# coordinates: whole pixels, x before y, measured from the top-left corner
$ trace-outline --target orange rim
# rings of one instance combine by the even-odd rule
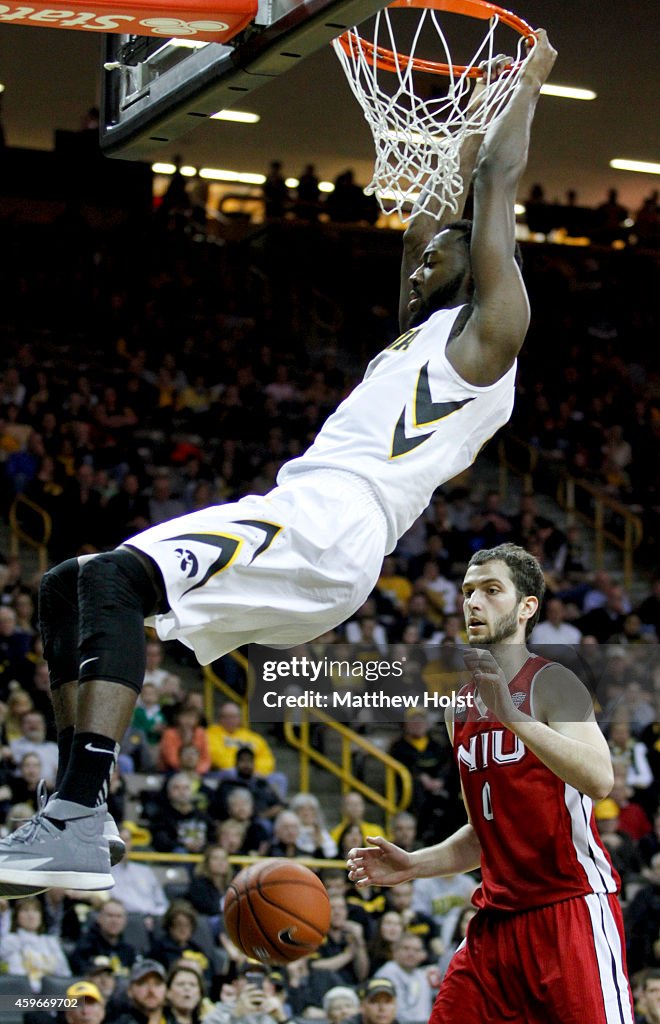
[[[485,0],[395,0],[387,6],[393,8],[418,8],[449,12],[483,20],[488,20],[494,16],[525,38],[535,39],[533,29],[520,17]],[[467,72],[467,77],[473,78],[479,75],[479,68],[475,66],[450,65],[397,53],[382,46],[376,46],[368,40],[358,36],[365,58],[368,63],[388,72],[395,72],[399,69],[407,69],[410,63],[415,71],[445,76],[461,76]],[[355,56],[353,37],[350,32],[346,32],[338,37],[338,41],[344,51],[351,57]]]

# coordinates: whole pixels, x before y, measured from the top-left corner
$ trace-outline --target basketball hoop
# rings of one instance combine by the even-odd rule
[[[527,58],[526,41],[535,38],[531,28],[521,18],[485,0],[396,0],[373,18],[372,39],[366,38],[354,27],[332,42],[352,91],[360,103],[373,135],[376,153],[373,177],[365,192],[375,194],[384,213],[398,212],[404,221],[423,212],[432,200],[434,215],[446,209],[456,214],[463,185],[460,169],[460,149],[466,137],[482,133],[507,106]],[[440,12],[488,22],[485,33],[463,64],[453,60],[446,32],[439,19]],[[399,53],[395,35],[401,36],[401,26],[392,15],[402,10],[418,10],[419,15],[406,53]],[[420,74],[448,78],[446,95],[421,98]],[[512,50],[511,39],[502,42],[502,29],[512,29],[514,54],[504,72],[497,74],[492,70],[496,55]],[[418,54],[424,44],[428,47],[430,37],[434,53],[439,51],[445,60],[437,61]],[[482,77],[479,65],[486,64],[482,91],[473,98],[471,80]]]

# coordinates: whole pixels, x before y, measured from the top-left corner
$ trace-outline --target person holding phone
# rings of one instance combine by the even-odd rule
[[[286,991],[283,975],[279,972],[269,972],[265,966],[255,962],[247,962],[238,969],[237,977],[233,983],[223,985],[220,1000],[204,1019],[204,1024],[290,1024],[290,1016],[285,1006]]]

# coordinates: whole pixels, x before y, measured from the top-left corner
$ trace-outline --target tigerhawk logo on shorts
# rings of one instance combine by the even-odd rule
[[[180,542],[184,541],[201,543],[215,547],[218,551],[218,555],[205,572],[201,579],[183,592],[183,596],[203,586],[214,576],[228,568],[237,556],[244,542],[244,538],[227,533],[197,532],[165,538],[160,543]],[[242,525],[256,528],[265,534],[264,540],[254,552],[248,564],[251,564],[269,548],[275,538],[283,530],[281,525],[265,521],[245,519],[233,521],[236,525]],[[199,573],[199,559],[188,547],[176,547],[173,552],[179,560],[179,567],[190,580]]]
[[[184,574],[189,578],[197,574],[199,566],[198,560],[194,553],[187,549],[181,548],[176,548],[174,553],[179,559],[179,567]]]
[[[402,410],[396,425],[393,436],[390,455],[392,459],[409,453],[429,439],[435,432],[438,423],[467,404],[474,400],[474,398],[445,402],[433,402],[430,390],[427,362],[420,370],[414,394],[411,419],[414,428],[435,425],[430,432],[407,437],[405,428],[407,405]]]

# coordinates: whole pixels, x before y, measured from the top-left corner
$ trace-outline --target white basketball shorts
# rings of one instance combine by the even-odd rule
[[[201,664],[207,664],[245,643],[292,646],[311,640],[345,620],[365,601],[379,577],[387,539],[386,517],[368,482],[357,475],[343,470],[319,469],[295,476],[264,496],[247,496],[238,502],[210,507],[155,526],[129,539],[126,544],[147,554],[161,569],[170,610],[149,620],[163,641],[177,639],[192,649]]]

